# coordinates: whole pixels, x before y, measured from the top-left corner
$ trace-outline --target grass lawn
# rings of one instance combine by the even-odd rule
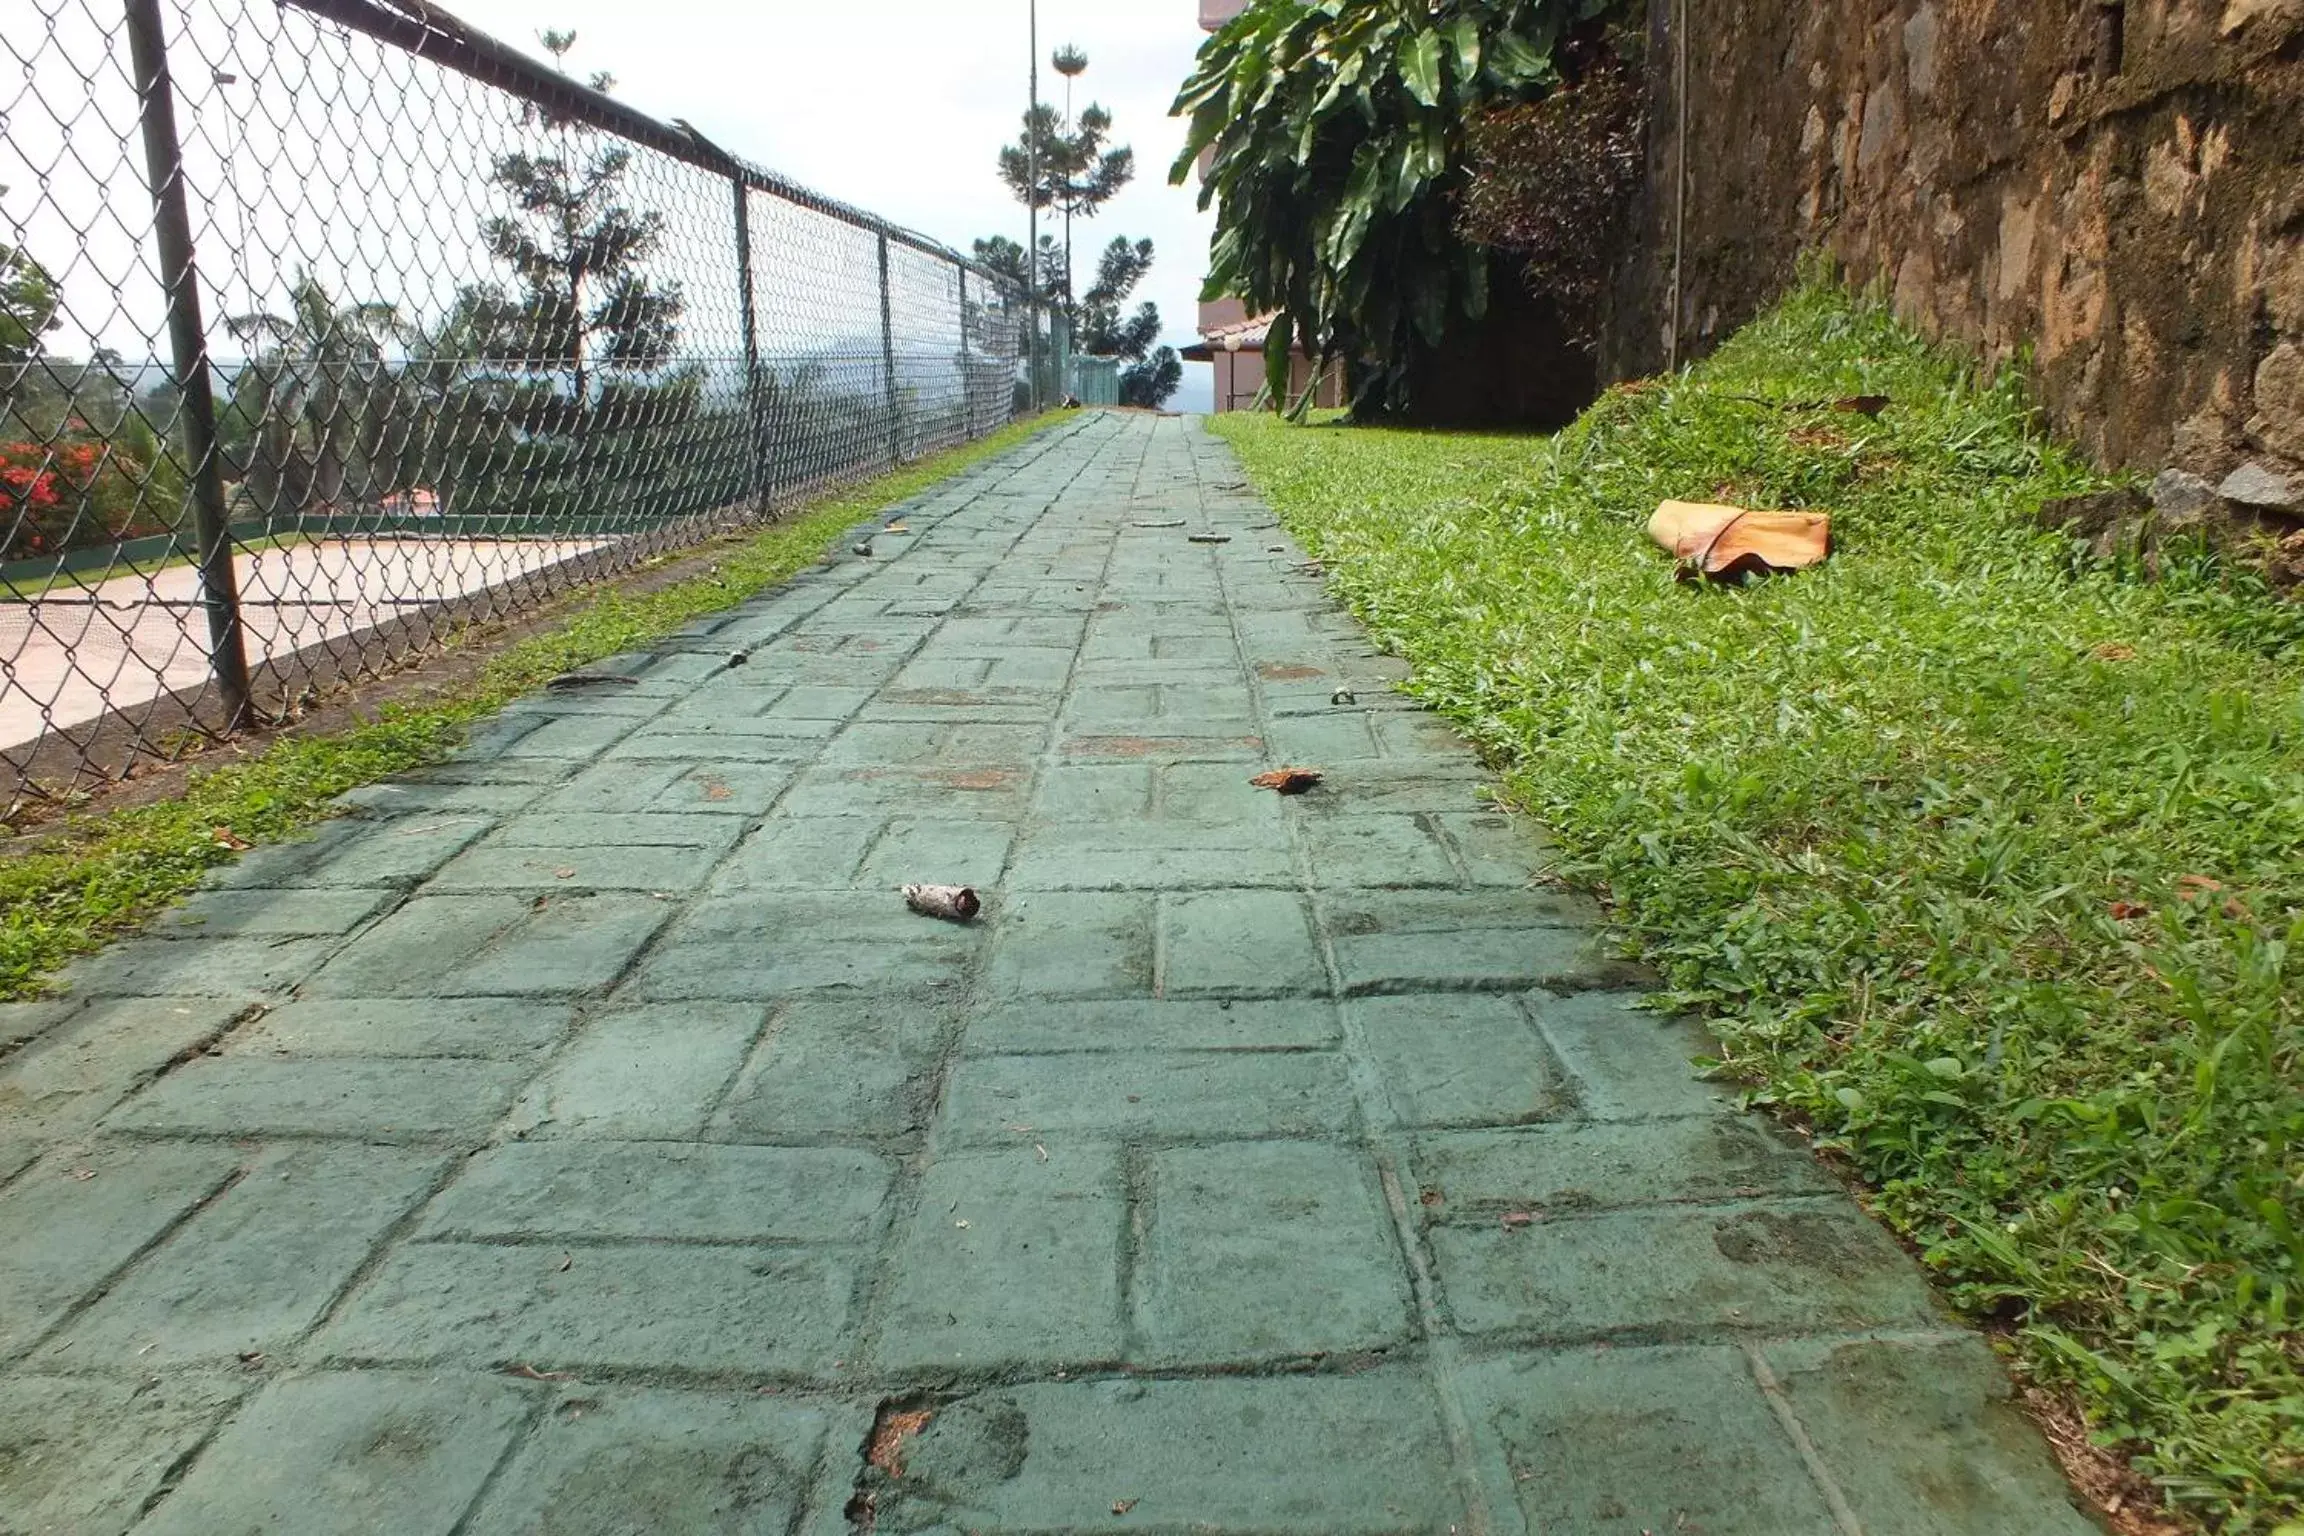
[[[731,606],[816,561],[833,539],[875,511],[1073,416],[1052,413],[827,497],[723,549],[717,574],[634,594],[610,584],[580,602],[560,625],[507,647],[469,685],[411,707],[386,706],[369,722],[339,734],[282,737],[220,767],[196,770],[182,796],[135,808],[76,817],[62,836],[45,838],[19,854],[0,841],[0,999],[33,997],[58,966],[133,929],[193,888],[208,869],[237,857],[231,839],[250,845],[282,840],[333,814],[333,797],[400,771],[436,761],[454,749],[471,723],[564,671],[653,641],[699,617]]]
[[[1628,940],[1665,974],[1669,1001],[1711,1016],[1730,1072],[1850,1163],[1966,1310],[2004,1324],[2032,1377],[2071,1394],[2181,1511],[2217,1531],[2273,1531],[2304,1508],[2304,706],[2304,610],[2205,555],[2170,557],[2152,582],[2126,564],[2090,562],[2034,520],[2041,502],[2101,484],[2077,458],[2038,436],[2017,386],[1980,382],[1874,309],[1811,286],[1686,376],[1616,390],[1553,440],[1282,424],[1227,415],[1218,428],[1353,609],[1416,668],[1413,688],[1470,732],[1501,770],[1509,796],[1554,827],[1578,877],[1607,893]],[[1832,510],[1837,551],[1824,567],[1735,589],[1681,585],[1642,527],[1664,497]],[[1893,401],[1876,420],[1814,404],[1862,393]]]

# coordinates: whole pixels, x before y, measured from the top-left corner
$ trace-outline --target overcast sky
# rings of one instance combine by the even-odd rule
[[[573,28],[579,39],[568,65],[577,74],[609,69],[622,99],[660,118],[681,117],[730,151],[966,251],[977,237],[1001,232],[1022,241],[1026,213],[996,177],[996,151],[1016,137],[1027,90],[1029,0],[674,0],[448,0],[450,10],[507,42],[534,52],[543,27]],[[1156,266],[1136,296],[1157,303],[1171,345],[1191,340],[1211,221],[1194,208],[1195,190],[1166,184],[1185,126],[1165,113],[1201,39],[1195,0],[1038,0],[1042,96],[1062,106],[1064,81],[1046,66],[1049,52],[1069,41],[1088,53],[1091,67],[1076,85],[1075,106],[1099,101],[1115,116],[1114,138],[1136,150],[1138,177],[1096,219],[1075,227],[1076,268],[1087,273],[1095,250],[1117,233],[1156,242]],[[1209,369],[1188,364],[1179,408],[1206,409]]]

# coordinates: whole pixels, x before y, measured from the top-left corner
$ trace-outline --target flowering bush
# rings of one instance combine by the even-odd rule
[[[17,441],[0,444],[0,561],[57,554],[67,549],[167,531],[170,524],[162,512],[169,504],[144,465],[118,446],[71,436],[48,443]]]

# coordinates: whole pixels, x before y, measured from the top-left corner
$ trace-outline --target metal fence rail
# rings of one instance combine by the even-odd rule
[[[13,812],[277,714],[319,684],[377,674],[454,631],[712,532],[765,518],[802,494],[992,430],[1017,412],[1025,301],[948,249],[740,161],[678,122],[662,123],[476,32],[424,0],[21,0],[0,39],[0,795]]]

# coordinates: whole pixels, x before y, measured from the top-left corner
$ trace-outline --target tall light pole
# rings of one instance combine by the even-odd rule
[[[1040,326],[1037,273],[1037,210],[1039,186],[1037,172],[1037,141],[1034,118],[1038,107],[1037,84],[1037,0],[1029,0],[1029,100],[1026,122],[1028,238],[1025,249],[1029,325],[1028,368],[1030,379],[1030,401],[1036,413],[1042,406],[1038,362]]]
[[[1073,112],[1073,83],[1088,65],[1088,58],[1082,51],[1068,44],[1052,55],[1052,66],[1066,79],[1066,106],[1063,131],[1068,142],[1074,131]],[[1066,166],[1066,196],[1063,200],[1064,222],[1064,251],[1066,267],[1066,287],[1063,297],[1069,314],[1076,314],[1076,280],[1074,271],[1072,221],[1076,197],[1071,168]]]

